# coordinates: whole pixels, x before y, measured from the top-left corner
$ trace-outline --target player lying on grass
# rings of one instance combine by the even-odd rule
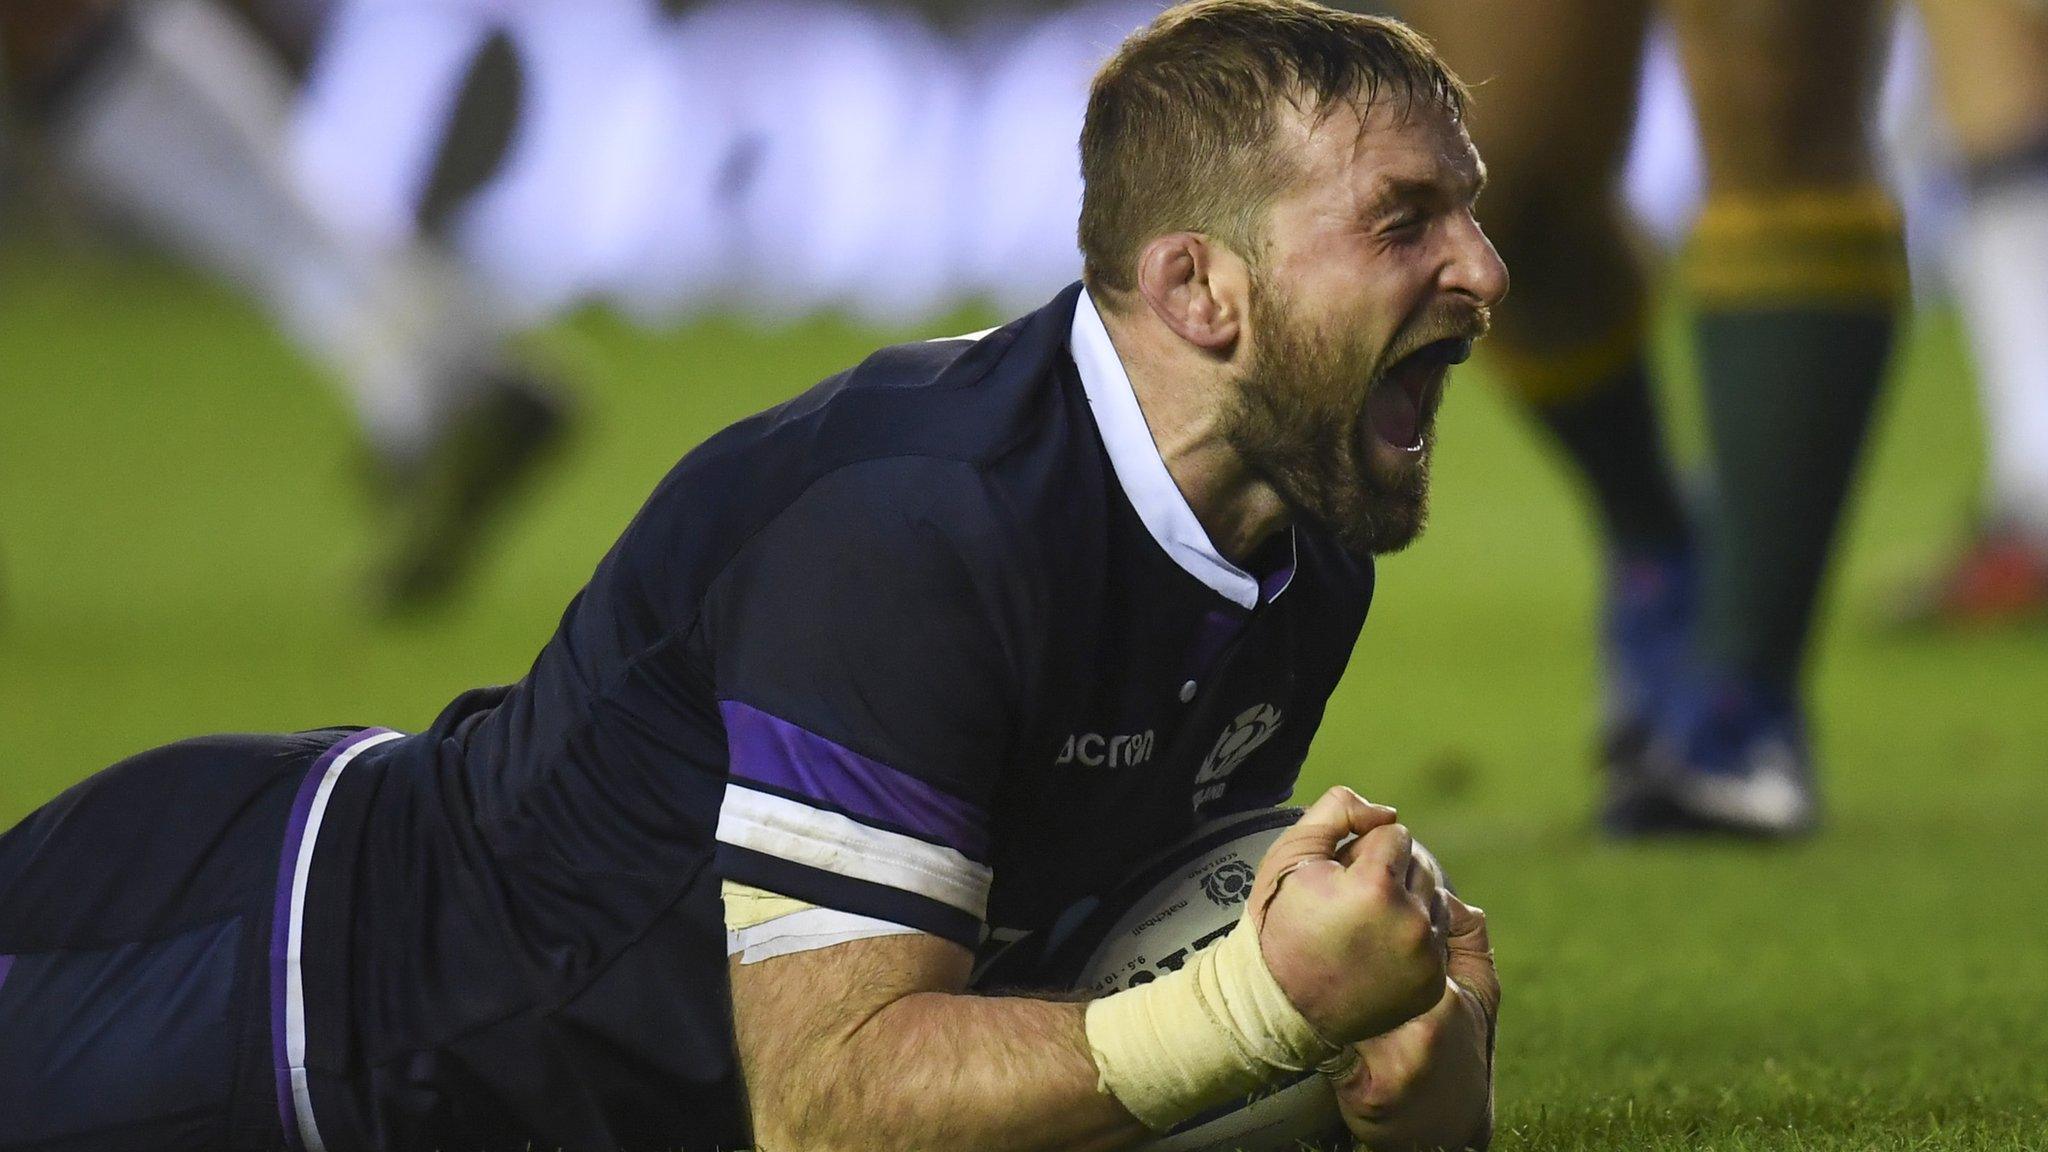
[[[1097,79],[1083,135],[1085,280],[1024,319],[980,336],[896,348],[700,445],[666,478],[576,599],[525,680],[461,697],[418,736],[368,729],[185,741],[135,757],[72,789],[0,842],[0,1146],[237,1150],[554,1148],[1065,1149],[1118,1147],[1293,1070],[1328,1069],[1355,1131],[1377,1146],[1483,1144],[1489,1135],[1495,983],[1482,918],[1426,878],[1406,884],[1410,842],[1389,811],[1333,790],[1266,857],[1240,927],[1177,974],[1085,1005],[968,992],[974,949],[1038,928],[1210,816],[1285,799],[1365,618],[1376,554],[1405,546],[1423,525],[1433,421],[1449,368],[1484,331],[1507,275],[1472,216],[1484,171],[1462,127],[1463,88],[1405,27],[1288,0],[1217,0],[1174,9],[1126,43]]]

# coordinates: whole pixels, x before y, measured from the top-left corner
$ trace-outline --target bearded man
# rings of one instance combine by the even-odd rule
[[[189,741],[138,756],[76,787],[0,841],[0,1143],[115,1148],[471,1149],[476,1148],[1064,1149],[1121,1147],[1261,1085],[1321,1067],[1335,1078],[1351,1129],[1375,1147],[1482,1145],[1490,1135],[1495,980],[1481,914],[1411,872],[1412,842],[1391,811],[1334,788],[1266,855],[1238,928],[1173,975],[1090,1003],[974,993],[967,981],[977,947],[1040,928],[1209,816],[1283,801],[1365,618],[1376,554],[1403,547],[1422,528],[1432,429],[1444,382],[1506,290],[1506,272],[1472,215],[1484,170],[1462,127],[1463,87],[1405,27],[1292,0],[1210,0],[1173,9],[1127,41],[1096,79],[1083,136],[1085,279],[1037,312],[989,333],[885,350],[794,400],[725,430],[682,459],[604,560],[522,682],[462,696],[418,736],[371,729]]]

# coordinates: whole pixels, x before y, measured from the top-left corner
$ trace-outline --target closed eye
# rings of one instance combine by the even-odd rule
[[[1385,225],[1383,229],[1383,235],[1398,241],[1412,240],[1420,235],[1427,225],[1427,220],[1423,215],[1410,213],[1396,218]]]

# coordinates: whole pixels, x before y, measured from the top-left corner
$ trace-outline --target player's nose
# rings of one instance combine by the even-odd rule
[[[1471,297],[1478,304],[1490,308],[1498,304],[1507,294],[1510,281],[1507,267],[1494,246],[1473,217],[1467,216],[1456,230],[1452,257],[1445,270],[1446,289]]]

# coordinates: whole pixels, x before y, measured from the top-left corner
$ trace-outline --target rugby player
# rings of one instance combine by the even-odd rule
[[[1604,827],[1617,836],[1722,831],[1769,837],[1799,836],[1819,817],[1801,687],[1824,576],[1888,358],[1906,280],[1900,216],[1878,179],[1865,125],[1882,67],[1891,6],[1871,0],[1407,0],[1400,5],[1462,74],[1485,79],[1471,131],[1507,177],[1488,199],[1488,227],[1524,283],[1489,350],[1505,379],[1583,481],[1597,510],[1608,561],[1603,635],[1607,657]],[[1711,441],[1712,513],[1696,524],[1667,457],[1649,373],[1650,274],[1622,211],[1619,179],[1634,113],[1645,35],[1655,14],[1667,16],[1680,49],[1705,155],[1706,197],[1681,265]]]
[[[1985,515],[1969,545],[1929,587],[1919,590],[1902,613],[1909,624],[1980,625],[2048,619],[2048,340],[2040,319],[2048,313],[2048,6],[2023,0],[1923,0],[1923,12],[1940,99],[1953,133],[1965,194],[1954,244],[1951,272],[1977,371],[1987,447]]]
[[[1425,873],[1393,812],[1332,788],[1264,858],[1243,921],[1177,973],[1088,1004],[969,990],[976,948],[1039,929],[1208,817],[1287,798],[1372,597],[1374,554],[1404,547],[1423,527],[1434,420],[1449,369],[1485,330],[1507,272],[1472,215],[1485,172],[1461,125],[1463,87],[1405,26],[1291,0],[1207,0],[1171,10],[1127,41],[1096,78],[1082,138],[1084,278],[1037,312],[984,334],[890,349],[697,447],[664,480],[571,605],[525,680],[461,696],[419,735],[372,728],[192,740],[135,756],[68,791],[0,840],[0,1147],[335,1150],[516,1148],[1059,1149],[1119,1147],[1283,1077],[1330,1074],[1352,1130],[1374,1147],[1481,1146],[1490,1136],[1496,982],[1482,917]]]

